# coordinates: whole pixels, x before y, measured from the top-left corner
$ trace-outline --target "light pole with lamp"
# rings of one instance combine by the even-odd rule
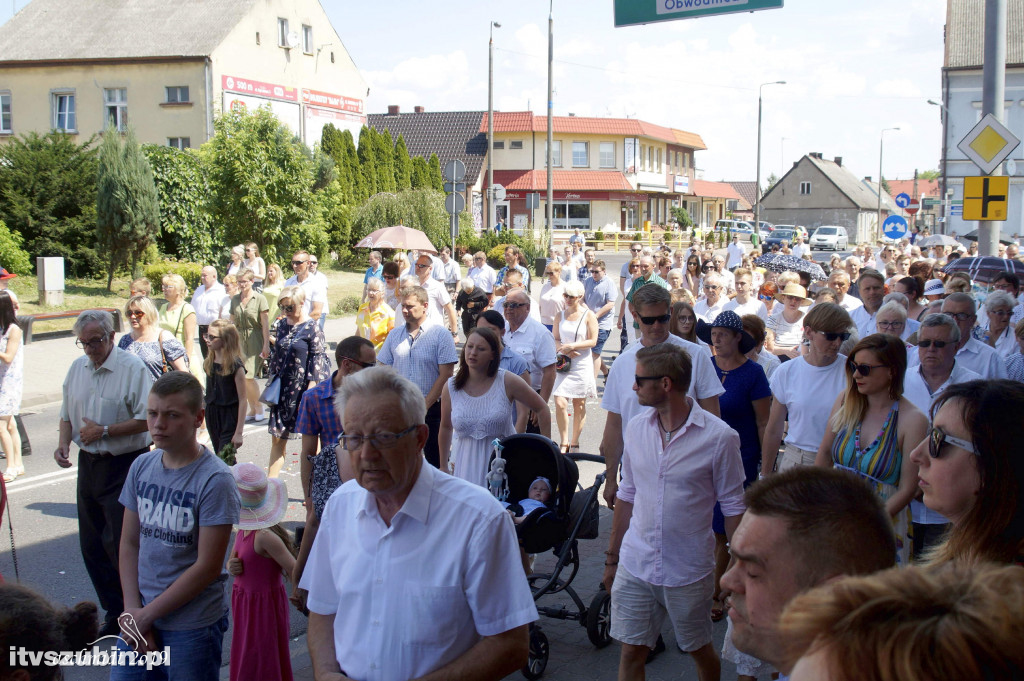
[[[487,165],[487,179],[488,183],[486,192],[487,204],[487,223],[484,227],[484,232],[490,231],[496,225],[493,185],[493,165],[492,160],[494,147],[493,132],[493,29],[502,27],[500,23],[491,20],[489,27],[489,67],[488,90],[488,142]]]
[[[881,220],[882,210],[882,202],[881,198],[882,190],[882,163],[883,155],[884,133],[887,131],[899,131],[900,127],[889,127],[891,128],[882,129],[880,135],[879,172],[877,187],[877,211],[875,241],[879,239],[881,234],[882,218]]]
[[[761,169],[761,145],[762,123],[762,90],[765,85],[772,85],[777,84],[782,85],[786,84],[786,81],[781,80],[761,84],[759,87],[758,110],[757,145],[757,162],[755,192],[755,220],[754,229],[760,231],[760,211],[761,189],[760,183]]]

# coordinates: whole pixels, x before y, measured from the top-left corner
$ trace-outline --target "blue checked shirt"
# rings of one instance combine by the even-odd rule
[[[378,355],[378,362],[393,367],[397,372],[417,385],[424,396],[428,395],[439,375],[439,365],[458,363],[458,354],[450,331],[442,325],[425,321],[418,336],[413,340],[405,325],[396,328],[389,333]]]
[[[294,430],[298,435],[319,435],[321,449],[337,442],[337,438],[343,431],[342,426],[334,408],[334,398],[335,394],[333,381],[337,373],[336,370],[331,376],[303,394],[300,405]]]

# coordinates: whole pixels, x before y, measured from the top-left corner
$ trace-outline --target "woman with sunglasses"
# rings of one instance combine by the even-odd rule
[[[758,288],[757,297],[760,302],[764,303],[766,311],[766,315],[769,316],[774,312],[775,297],[778,293],[778,287],[776,283],[771,281],[764,281]]]
[[[262,373],[262,364],[270,355],[270,332],[269,305],[264,295],[255,291],[255,273],[247,268],[242,268],[238,273],[236,283],[239,291],[230,298],[229,307],[229,316],[237,331],[244,363],[245,375],[245,397],[248,407],[246,421],[263,421],[265,417],[264,405],[259,402],[259,389],[255,378]]]
[[[785,448],[777,469],[781,471],[800,465],[811,465],[815,463],[818,449],[825,432],[832,404],[846,387],[845,357],[839,353],[840,344],[849,339],[852,322],[847,311],[835,303],[818,303],[803,318],[803,332],[806,344],[804,353],[789,361],[785,361],[773,374],[770,385],[774,398],[762,445],[762,475],[766,476],[774,473],[785,426],[788,419],[788,429],[785,435]]]
[[[541,322],[549,331],[553,331],[553,326],[564,308],[564,302],[563,295],[565,282],[561,278],[563,266],[556,262],[548,262],[544,271],[544,275],[547,279],[542,286],[539,303]]]
[[[503,351],[499,335],[491,328],[478,327],[471,331],[462,350],[456,374],[447,380],[441,394],[441,421],[438,437],[440,469],[478,485],[485,486],[493,440],[500,439],[517,432],[513,421],[513,403],[519,402],[521,410],[531,410],[538,414],[540,430],[547,438],[550,434],[550,413],[545,403],[526,381],[513,373],[499,368]]]
[[[1001,290],[996,290],[988,294],[985,300],[985,311],[988,318],[988,329],[980,331],[985,343],[996,350],[1004,360],[1019,350],[1013,328],[1010,323],[1017,302],[1011,294]]]
[[[245,249],[243,245],[240,244],[233,247],[230,252],[230,260],[225,270],[225,275],[236,275],[243,265],[243,259],[245,255]]]
[[[1013,563],[1024,566],[1024,452],[1019,433],[1019,424],[1024,423],[1024,384],[1006,380],[976,380],[952,385],[945,390],[932,406],[932,428],[929,436],[913,450],[910,457],[919,468],[918,477],[925,505],[949,519],[952,527],[946,539],[926,558],[935,564],[955,561]]]
[[[596,345],[599,331],[597,317],[583,304],[584,286],[579,280],[564,284],[563,296],[565,304],[553,331],[557,355],[568,357],[569,369],[557,371],[552,395],[555,399],[556,419],[560,435],[562,452],[578,450],[580,436],[586,420],[586,398],[596,396],[596,383],[591,349]],[[569,403],[572,399],[573,423],[571,433],[569,426]]]
[[[385,286],[384,301],[387,305],[397,312],[401,304],[398,298],[399,285],[400,281],[400,264],[393,262],[385,262],[383,266],[383,278]]]
[[[904,343],[895,335],[879,333],[865,337],[855,345],[846,364],[846,388],[834,405],[814,463],[820,467],[833,467],[851,472],[865,480],[881,498],[894,524],[898,565],[908,566],[911,556],[911,501],[917,492],[917,468],[907,453],[926,437],[928,423],[925,415],[903,396],[903,382],[907,364],[907,353]]]
[[[700,257],[696,254],[691,254],[686,260],[682,287],[691,292],[695,299],[699,299],[703,294],[703,284],[702,263]]]
[[[388,334],[394,328],[396,314],[394,309],[384,301],[385,293],[385,281],[372,276],[366,285],[367,300],[358,309],[356,317],[356,335],[369,340],[373,343],[375,352],[379,352]],[[468,333],[470,327],[466,327],[467,317],[464,311],[463,316],[464,329]],[[458,300],[465,306],[464,291],[458,295]],[[467,278],[462,284],[472,286],[472,280]],[[477,304],[486,304],[486,298],[484,294],[482,303],[477,299]]]
[[[157,310],[150,298],[142,295],[130,297],[123,309],[131,330],[119,339],[118,347],[141,358],[155,379],[160,377],[165,371],[165,365],[170,370],[189,371],[185,348],[170,332],[159,327],[157,323]]]
[[[271,407],[268,425],[272,440],[268,470],[268,477],[278,477],[284,462],[286,440],[295,439],[294,429],[302,394],[331,375],[331,364],[326,352],[324,337],[316,320],[310,319],[303,309],[305,293],[301,286],[294,285],[283,288],[278,300],[278,307],[284,316],[278,323],[275,330],[276,340],[269,360],[268,371],[272,379],[280,379],[280,395],[276,404]]]

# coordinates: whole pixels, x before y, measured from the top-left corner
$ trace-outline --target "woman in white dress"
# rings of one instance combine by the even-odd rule
[[[14,416],[19,413],[23,386],[23,364],[24,346],[22,342],[22,332],[17,322],[13,299],[6,291],[0,291],[0,326],[3,330],[0,339],[0,442],[7,457],[8,466],[3,476],[4,482],[11,482],[25,472],[21,452],[22,445]]]
[[[531,386],[518,376],[499,368],[502,351],[498,335],[489,328],[476,327],[470,332],[462,351],[457,372],[444,386],[441,397],[442,411],[438,438],[441,470],[485,487],[492,440],[513,434],[515,430],[512,416],[514,401],[538,414],[541,433],[550,437],[550,415],[547,406]]]
[[[553,331],[553,326],[564,306],[563,293],[563,282],[561,278],[562,265],[552,261],[545,266],[544,275],[548,279],[542,286],[539,304],[541,322],[549,331]]]
[[[596,344],[599,330],[596,316],[583,303],[584,285],[576,280],[565,284],[563,294],[565,306],[553,330],[557,355],[568,357],[570,362],[568,371],[557,371],[552,394],[555,398],[556,416],[562,450],[566,452],[578,449],[580,435],[585,423],[587,397],[596,396],[596,385],[593,368],[593,357],[590,351]],[[568,399],[573,401],[573,425],[571,433],[569,429]]]

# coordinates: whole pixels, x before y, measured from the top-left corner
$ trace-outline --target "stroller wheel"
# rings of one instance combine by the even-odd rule
[[[521,671],[522,675],[527,679],[532,680],[540,678],[545,670],[549,656],[549,646],[547,636],[537,627],[531,627],[530,633],[529,650],[529,657],[527,665]]]
[[[611,643],[610,628],[610,593],[602,588],[594,597],[587,612],[586,628],[589,640],[598,649],[606,647]]]

